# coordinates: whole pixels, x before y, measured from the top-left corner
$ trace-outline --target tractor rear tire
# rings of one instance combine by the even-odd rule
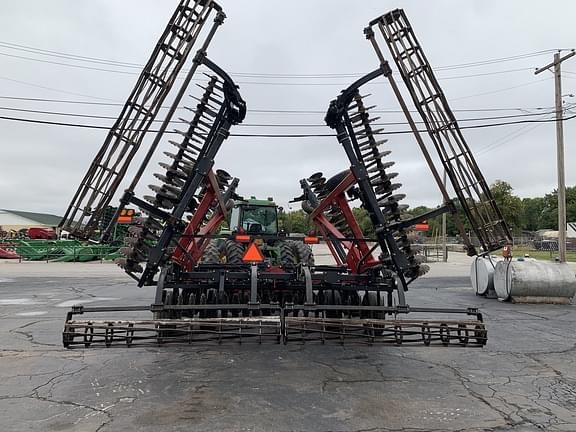
[[[303,264],[309,266],[314,266],[315,263],[313,253],[310,245],[304,243],[299,241],[287,241],[290,245],[295,256],[297,264]]]
[[[293,247],[290,241],[281,241],[280,244],[280,261],[282,268],[287,269],[294,268],[297,263],[297,258],[294,251]]]
[[[243,258],[245,251],[244,244],[231,240],[226,240],[223,246],[223,250],[227,265],[228,264],[243,264]]]
[[[220,264],[222,261],[222,244],[215,239],[211,239],[208,244],[200,260],[201,264]]]

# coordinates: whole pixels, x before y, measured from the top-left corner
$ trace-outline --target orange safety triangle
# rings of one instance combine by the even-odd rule
[[[264,257],[262,253],[254,242],[252,242],[246,251],[242,259],[245,262],[262,262],[264,261]]]

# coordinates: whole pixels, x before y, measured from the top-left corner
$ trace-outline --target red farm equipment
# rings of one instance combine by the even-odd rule
[[[154,286],[155,296],[152,305],[105,307],[74,306],[67,317],[63,334],[64,346],[129,346],[135,344],[198,343],[229,340],[284,343],[302,341],[483,346],[488,338],[480,312],[473,308],[454,309],[410,306],[405,297],[409,284],[428,270],[412,249],[406,233],[413,226],[448,211],[457,216],[456,206],[441,181],[429,149],[435,151],[453,186],[457,199],[486,254],[511,242],[510,233],[471,154],[445,98],[402,10],[395,10],[372,21],[365,32],[379,59],[379,67],[344,90],[330,105],[325,119],[349,159],[350,168],[327,179],[320,172],[300,181],[302,193],[297,199],[315,224],[318,236],[296,237],[277,229],[276,206],[242,199],[236,193],[239,180],[222,170],[214,170],[214,159],[232,127],[243,121],[247,107],[230,76],[207,58],[206,49],[225,15],[216,3],[206,0],[182,0],[124,109],[77,192],[60,227],[80,237],[106,242],[118,217],[113,217],[108,227],[98,230],[102,212],[110,203],[160,106],[210,14],[216,17],[172,105],[134,178],[120,199],[117,216],[130,204],[146,215],[140,224],[131,226],[118,264],[141,286]],[[390,83],[446,202],[438,210],[405,220],[399,187],[381,131],[374,129],[369,107],[360,92],[363,86],[382,77]],[[166,140],[167,126],[198,70],[206,69],[208,80],[184,122],[188,129],[172,132],[179,138]],[[419,132],[383,55],[375,33],[383,36],[420,116],[424,119],[431,144]],[[165,153],[149,196],[139,197],[134,190],[162,142],[174,149]],[[152,312],[150,319],[78,320],[76,315],[113,312]],[[374,226],[375,239],[365,238],[349,205],[358,199]],[[321,240],[327,243],[337,265],[315,265],[308,245]],[[469,240],[465,240],[470,256],[477,253]],[[406,314],[426,315],[424,319],[405,319]],[[220,226],[227,220],[231,230],[223,234]],[[463,238],[468,239],[457,217]]]

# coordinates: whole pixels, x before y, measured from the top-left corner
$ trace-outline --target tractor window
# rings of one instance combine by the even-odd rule
[[[242,219],[242,226],[244,230],[249,233],[254,233],[277,234],[278,229],[277,224],[277,213],[275,207],[267,206],[248,206],[243,208]]]

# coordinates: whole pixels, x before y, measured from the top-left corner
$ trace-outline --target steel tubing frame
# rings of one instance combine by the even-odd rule
[[[212,14],[216,14],[213,24],[202,45],[201,52],[205,52],[219,26],[223,23],[225,16],[220,6],[212,0],[181,0],[148,61],[118,118],[112,127],[73,198],[60,224],[61,229],[69,231],[78,238],[101,240],[104,236],[94,237],[98,228],[105,228],[105,233],[109,233],[114,223],[114,218],[108,227],[99,227],[104,211],[111,201],[122,181],[132,160],[140,148],[144,139],[183,67],[206,22]],[[158,143],[198,66],[195,60],[177,96],[163,123],[149,152],[149,156]],[[140,170],[130,188],[131,190],[142,174]],[[125,203],[116,212],[120,212]]]
[[[411,26],[403,10],[397,9],[371,21],[365,31],[365,35],[372,45],[382,65],[388,65],[376,39],[375,27],[383,37],[410,95],[413,102],[424,123],[443,166],[450,180],[462,206],[485,253],[495,250],[512,243],[511,233],[469,148],[459,127],[456,119],[425,55],[415,36]],[[388,78],[416,137],[424,152],[424,145],[410,113],[397,87],[390,71]],[[439,176],[429,155],[426,160],[435,174],[437,183],[440,183]],[[474,250],[469,243],[469,254],[475,254]]]

